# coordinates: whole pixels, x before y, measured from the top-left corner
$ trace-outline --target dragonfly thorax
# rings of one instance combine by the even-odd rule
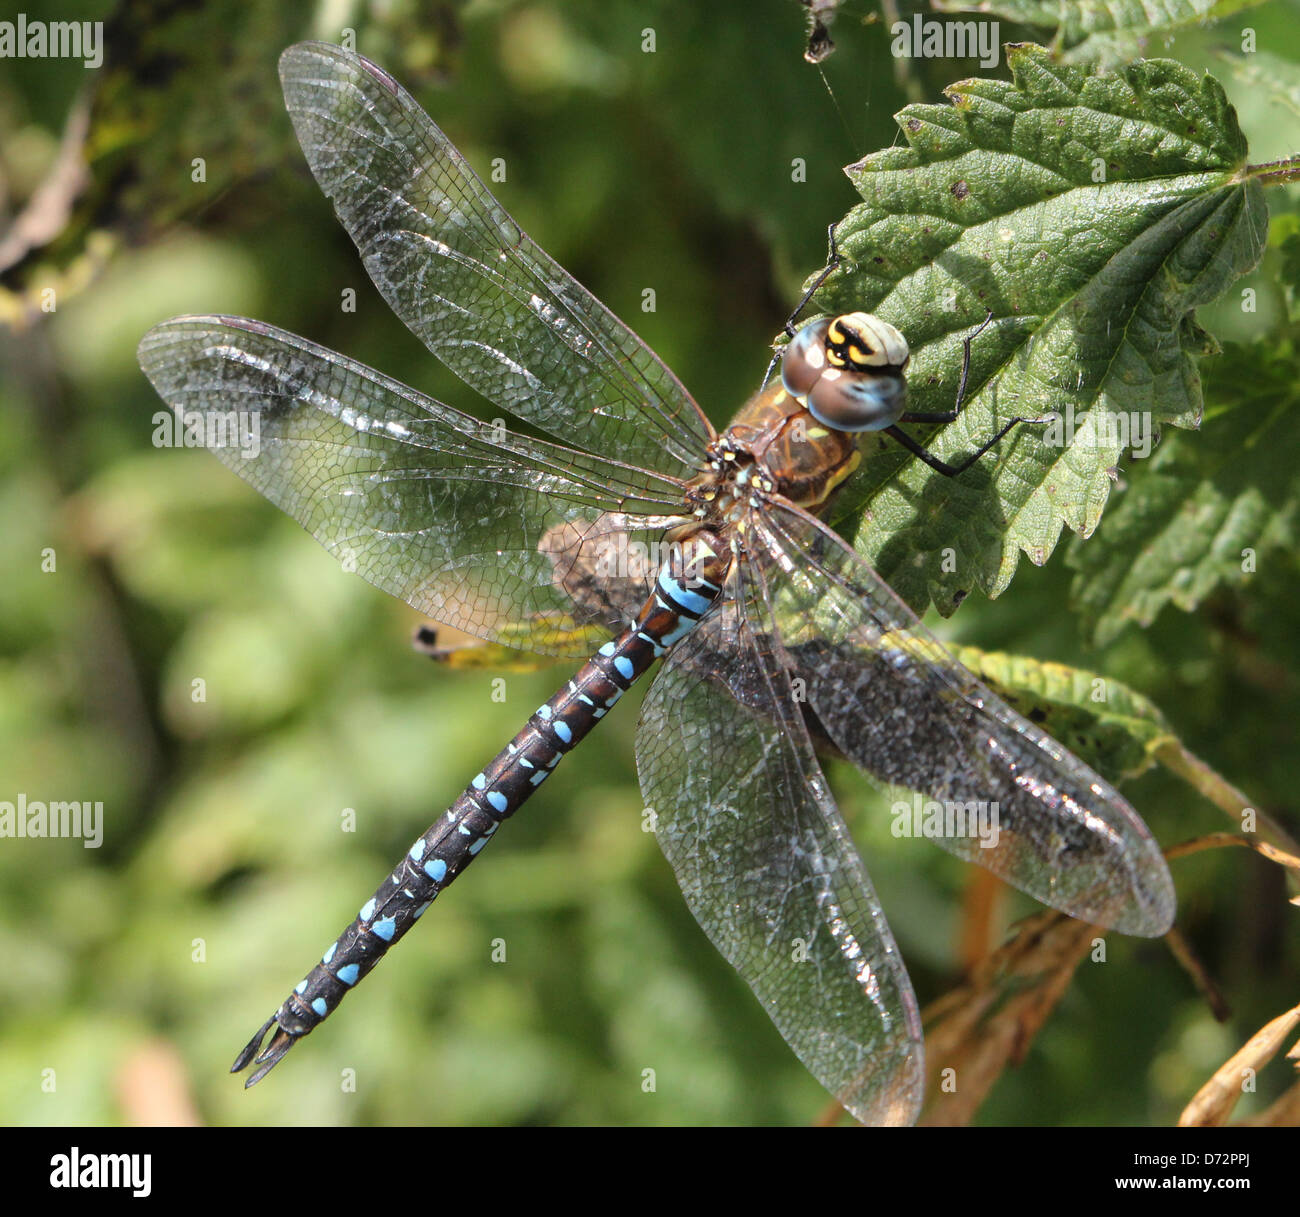
[[[824,507],[833,492],[857,466],[860,460],[855,435],[825,425],[781,385],[772,385],[755,396],[743,407],[714,448],[708,487],[715,514],[725,516],[732,505],[756,504],[754,499],[776,494],[814,512]]]

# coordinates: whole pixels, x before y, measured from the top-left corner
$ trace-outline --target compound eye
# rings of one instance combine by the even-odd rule
[[[824,318],[802,327],[787,346],[782,359],[782,381],[785,388],[792,396],[802,398],[812,389],[828,366],[825,342],[825,336],[831,324],[831,319]]]
[[[861,373],[843,373],[831,368],[816,384],[806,398],[807,409],[817,420],[836,430],[847,432],[857,432],[882,429],[895,423],[903,412],[906,391],[904,378],[894,371],[882,374]]]

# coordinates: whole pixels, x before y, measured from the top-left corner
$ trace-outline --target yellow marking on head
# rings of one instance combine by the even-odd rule
[[[829,340],[836,344],[842,344],[845,340],[844,332],[840,325],[840,318],[836,318],[831,323],[827,332]]]
[[[844,367],[846,362],[843,356],[836,349],[828,349],[826,353],[828,362],[838,368]]]
[[[772,401],[774,405],[779,405],[785,401],[789,396],[787,390],[783,387],[773,396]]]
[[[805,438],[810,439],[819,439],[828,436],[830,433],[826,428],[818,426],[805,429]]]

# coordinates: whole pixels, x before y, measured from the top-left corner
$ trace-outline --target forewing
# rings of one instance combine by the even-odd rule
[[[612,454],[670,475],[688,476],[696,471],[713,429],[673,374],[638,337],[522,232],[446,137],[400,85],[379,68],[352,52],[325,43],[301,43],[283,52],[280,69],[286,104],[310,167],[355,242],[373,281],[398,316],[450,368],[487,398],[562,440],[590,451]]]
[[[615,539],[656,539],[681,496],[681,487],[662,477],[483,423],[334,352],[259,322],[214,316],[172,319],[150,331],[139,345],[139,362],[162,398],[219,459],[311,532],[345,567],[435,619],[492,641],[554,654],[588,654],[591,636],[574,635],[574,615],[611,633],[623,627],[628,606],[644,599],[650,580],[640,569],[623,572],[605,562],[601,582],[612,581],[603,600],[574,606],[571,569],[593,566],[593,555]]]
[[[951,852],[984,866],[1042,902],[1074,916],[1131,934],[1157,936],[1170,929],[1176,904],[1171,878],[1157,843],[1128,803],[1104,780],[1055,741],[1014,712],[949,655],[873,570],[833,532],[805,513],[776,506],[751,518],[754,559],[781,580],[778,615],[792,672],[804,684],[815,728],[865,771],[899,793],[906,811],[902,826],[922,830]]]
[[[746,583],[743,569],[736,572],[738,602],[724,603],[671,653],[646,697],[636,742],[643,798],[655,814],[658,839],[694,915],[713,943],[748,983],[788,1043],[810,1071],[857,1118],[869,1123],[910,1123],[919,1109],[923,1085],[921,1029],[910,982],[860,859],[824,780],[784,671],[758,640],[771,634],[770,614],[762,587]]]

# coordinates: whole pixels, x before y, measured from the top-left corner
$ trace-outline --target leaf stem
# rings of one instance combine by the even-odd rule
[[[1294,156],[1269,162],[1246,166],[1240,175],[1242,179],[1253,178],[1263,183],[1277,185],[1300,180],[1300,157]]]
[[[1238,822],[1244,810],[1254,810],[1257,822],[1274,841],[1290,854],[1300,852],[1295,840],[1279,822],[1267,813],[1253,806],[1245,794],[1228,782],[1203,761],[1187,750],[1178,740],[1172,738],[1158,745],[1155,754],[1158,761]]]

